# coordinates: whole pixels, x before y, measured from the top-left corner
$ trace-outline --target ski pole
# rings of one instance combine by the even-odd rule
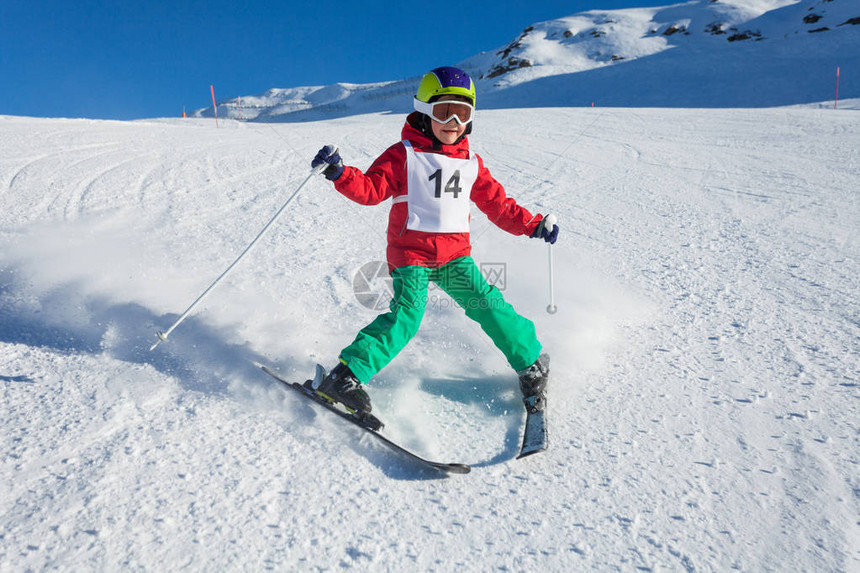
[[[554,302],[554,284],[553,261],[553,245],[549,242],[548,247],[549,294],[549,304],[546,309],[547,313],[554,314],[557,312],[557,308]],[[551,229],[556,223],[557,219],[554,214],[547,217],[546,225]]]
[[[285,209],[293,200],[307,183],[316,175],[322,172],[328,165],[324,163],[321,165],[313,168],[311,172],[263,228],[254,239],[228,268],[195,300],[176,321],[173,325],[164,332],[159,331],[155,332],[158,339],[151,347],[149,351],[153,351],[161,342],[166,342],[169,336],[193,311],[208,295],[221,280],[227,276],[240,261],[254,246],[278,218]]]

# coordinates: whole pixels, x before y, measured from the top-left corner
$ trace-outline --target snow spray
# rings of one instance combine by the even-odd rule
[[[161,342],[167,342],[169,335],[191,314],[198,304],[202,302],[220,281],[227,276],[264,235],[287,207],[299,193],[306,184],[316,175],[322,172],[328,165],[324,163],[312,169],[311,172],[263,228],[254,239],[225,271],[193,302],[168,330],[164,332],[159,331],[155,332],[158,339],[151,347],[149,351],[153,351]],[[334,154],[339,150],[335,147]]]

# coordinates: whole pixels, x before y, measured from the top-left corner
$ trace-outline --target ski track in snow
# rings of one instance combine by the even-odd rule
[[[514,375],[480,330],[434,292],[420,334],[368,388],[389,435],[428,458],[473,464],[471,475],[447,478],[423,472],[323,411],[279,388],[252,363],[265,362],[298,380],[310,375],[317,360],[330,368],[338,352],[375,313],[357,304],[352,279],[362,264],[383,259],[388,205],[361,207],[347,201],[321,179],[307,187],[242,265],[153,353],[154,331],[165,328],[232,262],[308,173],[309,160],[323,143],[337,143],[346,162],[364,168],[399,136],[403,116],[375,115],[304,124],[247,124],[198,120],[118,122],[0,118],[0,570],[428,570],[851,571],[860,568],[860,486],[858,260],[858,112],[811,109],[716,110],[598,109],[479,111],[471,144],[512,196],[532,211],[558,213],[562,232],[555,253],[557,315],[548,316],[546,245],[504,234],[473,209],[474,257],[505,268],[505,298],[534,321],[552,360],[549,451],[517,462],[523,417]]]

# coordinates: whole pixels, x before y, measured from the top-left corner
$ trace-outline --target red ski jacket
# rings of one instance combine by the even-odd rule
[[[417,113],[412,113],[401,131],[401,141],[391,146],[377,158],[366,172],[347,165],[343,173],[334,183],[337,190],[349,199],[364,205],[376,205],[387,199],[407,194],[407,152],[402,140],[409,140],[415,152],[440,153],[456,158],[469,159],[468,139],[464,138],[458,143],[433,149],[433,141],[412,125]],[[408,202],[393,202],[389,216],[387,257],[390,270],[407,265],[416,265],[434,268],[439,267],[457,258],[470,255],[471,249],[469,233],[432,233],[407,229]],[[533,215],[506,195],[504,188],[494,179],[478,155],[478,177],[471,190],[470,199],[495,225],[514,235],[528,235],[533,234],[543,215]]]

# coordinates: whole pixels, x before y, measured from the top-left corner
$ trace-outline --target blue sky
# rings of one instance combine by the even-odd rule
[[[204,107],[210,103],[209,85],[214,83],[216,99],[261,93],[268,89],[344,82],[363,83],[408,78],[501,46],[515,38],[528,25],[589,10],[670,4],[659,0],[576,0],[429,2],[356,1],[284,2],[197,0],[112,0],[0,0],[0,115],[126,119],[172,116]]]

